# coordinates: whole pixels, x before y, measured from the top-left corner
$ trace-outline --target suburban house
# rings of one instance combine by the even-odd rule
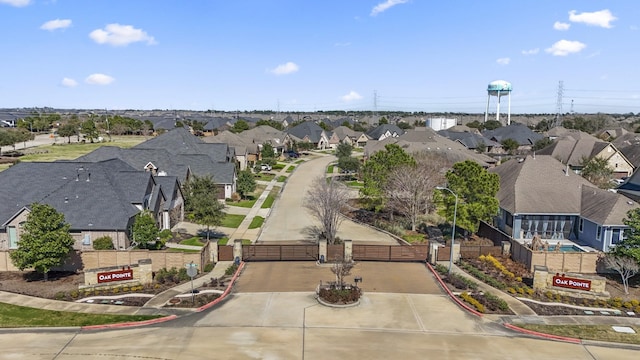
[[[604,190],[594,187],[583,186],[582,191],[581,212],[578,227],[578,237],[580,243],[584,243],[593,248],[602,251],[607,251],[624,239],[624,231],[629,227],[622,222],[626,217],[628,211],[639,207],[638,203],[620,194]]]
[[[617,192],[624,195],[629,198],[635,201],[640,201],[640,172],[637,171],[616,189]]]
[[[495,220],[497,227],[520,242],[532,242],[534,235],[553,246],[559,243],[563,246],[574,247],[584,250],[606,250],[613,244],[619,240],[625,227],[622,221],[627,210],[637,207],[636,203],[619,194],[597,188],[585,179],[571,171],[567,171],[566,166],[549,155],[537,155],[530,155],[523,159],[512,159],[490,170],[500,176],[500,189],[497,195],[500,204],[499,213]]]
[[[451,140],[458,142],[470,150],[489,153],[493,153],[494,151],[502,148],[501,144],[485,137],[480,132],[468,131],[455,131],[454,126],[453,128],[438,131],[438,134],[443,136]]]
[[[77,159],[83,161],[102,161],[116,158],[122,160],[137,170],[143,170],[162,175],[176,176],[183,185],[193,174],[200,177],[211,176],[218,187],[218,198],[223,199],[231,197],[235,190],[237,176],[235,155],[232,147],[224,143],[206,143],[185,129],[179,127],[165,133],[129,149],[120,149],[112,147],[101,147],[90,153]]]
[[[30,211],[29,206],[34,203],[48,204],[64,215],[65,221],[71,225],[71,234],[75,240],[74,248],[78,250],[91,249],[93,241],[99,237],[110,236],[116,249],[128,249],[133,243],[130,231],[136,215],[145,209],[152,213],[160,229],[169,229],[184,218],[184,201],[176,176],[155,176],[151,173],[135,169],[118,158],[99,162],[84,162],[72,161],[19,163],[0,173],[0,181],[13,190],[0,193],[0,250],[16,248],[22,231],[22,226]]]
[[[289,137],[292,142],[302,142],[311,143],[317,149],[325,149],[329,147],[329,138],[326,132],[317,124],[311,121],[305,121],[286,131]]]
[[[517,123],[513,123],[509,125],[497,128],[493,130],[485,130],[482,134],[484,137],[501,144],[505,139],[511,139],[515,141],[519,144],[518,151],[529,151],[536,142],[544,138],[544,136],[533,131],[530,128],[523,124]]]
[[[381,141],[369,140],[364,149],[364,158],[365,160],[372,156],[375,152],[383,150],[387,144],[396,144],[402,148],[406,152],[412,154],[423,152],[431,152],[438,153],[446,157],[449,161],[453,163],[466,160],[472,160],[480,164],[486,168],[495,166],[496,160],[486,155],[469,150],[459,143],[446,138],[436,133],[433,129],[422,127],[413,130],[409,130],[400,137],[388,137]]]
[[[630,161],[611,143],[603,141],[587,133],[575,130],[571,130],[548,146],[543,149],[537,151],[537,154],[544,155],[550,155],[556,159],[569,166],[572,171],[580,174],[585,162],[596,157],[606,160],[608,165],[613,171],[613,178],[619,178],[628,177],[633,173],[634,167]]]
[[[228,130],[225,130],[213,136],[207,136],[201,139],[204,143],[218,143],[227,144],[234,149],[235,159],[239,166],[240,170],[245,170],[247,167],[249,162],[254,163],[257,161],[259,154],[258,145],[245,138],[242,137]]]
[[[389,137],[398,137],[404,134],[406,132],[394,124],[382,124],[366,132],[366,135],[371,139],[380,141],[385,139]]]
[[[634,168],[640,167],[640,134],[634,133],[627,133],[621,135],[613,140],[612,144],[617,147],[622,154],[633,164]]]
[[[277,154],[281,154],[286,148],[289,142],[287,133],[267,125],[260,125],[242,132],[237,135],[249,144],[254,144],[257,146],[258,156],[262,149],[262,145],[267,143],[271,145]],[[255,160],[256,161],[260,159],[259,155]],[[249,162],[254,161],[250,157]]]
[[[340,126],[334,129],[329,140],[329,144],[331,148],[335,148],[338,144],[343,143],[350,145],[353,147],[364,147],[369,139],[365,133],[355,131],[345,126]]]

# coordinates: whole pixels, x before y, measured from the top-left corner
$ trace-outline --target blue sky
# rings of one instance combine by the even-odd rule
[[[555,113],[559,80],[564,84],[563,110],[581,112],[640,112],[640,15],[640,3],[636,0],[600,1],[515,0],[505,1],[452,0],[446,1],[412,0],[152,0],[0,0],[0,32],[3,45],[0,90],[0,107],[38,107],[120,109],[260,110],[301,111],[330,110],[393,110],[438,112],[442,111],[483,113],[487,102],[486,87],[494,79],[512,82],[512,113]],[[495,97],[490,104],[495,109]]]

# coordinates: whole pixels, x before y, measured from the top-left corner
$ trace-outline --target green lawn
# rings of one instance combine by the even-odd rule
[[[202,250],[190,249],[172,248],[167,248],[167,251],[171,252],[175,252],[192,253],[200,253],[201,251]]]
[[[258,173],[260,174],[255,174],[254,176],[256,180],[267,181],[271,181],[275,176],[274,174],[266,173]]]
[[[539,332],[567,337],[591,340],[623,343],[640,344],[640,338],[637,334],[640,330],[640,327],[636,326],[629,326],[637,333],[633,334],[619,333],[613,330],[611,326],[607,325],[549,325],[527,324],[516,324],[516,326],[527,329]]]
[[[295,170],[296,166],[291,166],[286,169],[286,173],[291,173]]]
[[[225,201],[226,205],[238,207],[249,208],[253,207],[257,199],[257,197],[255,198],[251,197],[254,199],[248,199],[237,202],[231,200]]]
[[[334,171],[334,165],[329,165],[327,168],[327,172],[328,174],[332,174]]]
[[[286,164],[276,163],[276,164],[272,166],[272,170],[280,170],[286,167],[287,166]]]
[[[277,186],[274,186],[265,200],[266,201],[262,204],[261,208],[271,208],[276,197],[281,190],[281,187]]]
[[[364,185],[364,183],[359,181],[350,181],[346,183],[347,186],[352,187],[363,187]]]
[[[201,240],[200,237],[193,237],[191,238],[180,241],[182,242],[178,243],[182,245],[199,246],[204,246],[204,244]]]
[[[229,239],[225,237],[225,238],[220,239],[218,242],[219,245],[227,245],[229,240]],[[251,240],[247,239],[241,239],[242,246],[243,245],[249,245],[252,243]]]
[[[277,182],[285,182],[287,177],[283,175],[282,175],[277,178]]]
[[[301,159],[298,160],[293,163],[298,164],[305,162],[305,160]]]
[[[253,218],[251,223],[248,228],[250,229],[254,229],[259,228],[263,225],[265,219],[263,217],[257,216]]]
[[[237,228],[244,219],[246,215],[226,214],[223,220],[221,225],[222,227],[233,228]]]
[[[57,327],[80,326],[96,325],[117,323],[150,320],[161,316],[139,315],[132,315],[90,314],[80,313],[45,310],[14,305],[2,303],[0,303],[0,327],[5,328],[32,327]]]
[[[73,143],[69,144],[65,143],[66,139],[58,139],[56,144],[47,145],[43,145],[35,148],[31,148],[30,151],[39,152],[32,154],[20,157],[20,161],[42,161],[71,160],[89,153],[102,146],[114,146],[124,148],[130,148],[145,141],[145,137],[141,136],[113,136],[111,142],[91,143]]]

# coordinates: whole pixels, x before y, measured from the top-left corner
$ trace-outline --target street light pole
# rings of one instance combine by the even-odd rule
[[[457,208],[458,202],[458,195],[450,189],[446,187],[438,186],[437,185],[436,189],[441,190],[445,190],[451,193],[455,197],[454,212],[452,228],[452,232],[450,248],[450,254],[449,267],[448,271],[451,275],[453,266],[454,252],[455,231],[456,227]]]

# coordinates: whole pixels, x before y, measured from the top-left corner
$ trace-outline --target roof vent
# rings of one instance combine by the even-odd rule
[[[524,158],[518,158],[518,163],[523,163],[524,162]]]
[[[64,200],[65,203],[68,203],[68,197],[65,197]]]
[[[634,205],[634,202],[630,201],[627,201],[627,204],[630,205]]]

